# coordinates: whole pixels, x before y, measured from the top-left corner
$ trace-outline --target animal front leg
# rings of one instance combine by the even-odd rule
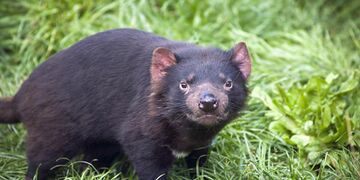
[[[155,143],[151,141],[145,140],[141,140],[137,142],[126,147],[126,153],[134,168],[140,180],[165,180],[168,172],[174,160],[174,158],[170,150],[166,147],[159,146]]]
[[[150,159],[143,160],[136,162],[133,163],[134,167],[139,178],[139,180],[166,180],[167,178],[167,174],[172,163],[165,159],[149,158]]]
[[[202,167],[206,162],[208,158],[209,150],[209,148],[208,147],[201,149],[192,151],[186,158],[187,167],[191,169],[190,176],[193,180],[196,176],[195,168],[198,167],[196,166]]]

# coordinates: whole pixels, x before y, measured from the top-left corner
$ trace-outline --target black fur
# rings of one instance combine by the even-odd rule
[[[199,165],[205,163],[208,149],[194,150],[203,147],[207,147],[218,132],[237,115],[238,111],[243,107],[247,94],[246,81],[237,67],[231,60],[234,50],[225,51],[215,48],[206,48],[187,43],[171,41],[149,33],[131,29],[118,29],[104,32],[91,36],[54,55],[36,69],[24,83],[12,101],[11,108],[1,102],[0,110],[5,107],[13,115],[6,115],[8,122],[18,118],[24,123],[28,133],[26,142],[28,165],[27,179],[31,179],[38,170],[39,179],[47,179],[51,174],[50,168],[58,164],[65,163],[56,160],[61,157],[72,158],[77,155],[84,154],[85,160],[99,159],[95,164],[99,167],[105,167],[110,166],[114,158],[125,155],[134,167],[140,179],[155,179],[161,175],[166,174],[175,158],[172,153],[172,148],[180,151],[193,152],[187,157],[188,167],[194,167],[199,157],[203,156]],[[192,87],[204,82],[208,82],[221,89],[224,83],[218,76],[220,72],[233,80],[234,84],[233,90],[227,93],[229,104],[226,109],[228,117],[214,126],[204,126],[186,117],[184,113],[190,111],[185,102],[185,95],[179,88],[179,82],[193,72],[195,76],[191,83]],[[153,92],[150,72],[152,53],[156,47],[164,47],[169,49],[175,54],[177,63],[167,69],[167,74],[162,81],[160,88]]]

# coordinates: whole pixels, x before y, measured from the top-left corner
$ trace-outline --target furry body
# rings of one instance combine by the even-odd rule
[[[207,147],[218,132],[235,117],[244,104],[247,94],[245,83],[250,71],[248,66],[250,62],[245,44],[240,44],[227,52],[216,48],[207,48],[188,43],[172,41],[146,32],[132,29],[116,29],[93,35],[54,55],[36,69],[24,83],[16,95],[10,100],[0,101],[0,123],[16,123],[20,121],[24,123],[28,133],[26,143],[28,166],[27,179],[32,179],[38,169],[39,179],[47,179],[51,174],[50,168],[63,162],[56,160],[62,157],[71,158],[82,153],[88,162],[98,158],[97,167],[108,167],[116,157],[126,156],[134,167],[140,179],[155,179],[168,171],[175,158],[174,152],[188,153],[187,160],[189,167],[194,167],[199,157],[208,154],[208,148],[196,150],[201,147]],[[208,105],[211,101],[214,107]]]

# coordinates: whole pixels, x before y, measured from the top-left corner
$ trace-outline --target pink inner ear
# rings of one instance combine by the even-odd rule
[[[156,48],[153,52],[152,61],[150,72],[151,70],[151,75],[152,81],[158,81],[162,79],[166,74],[166,69],[176,64],[176,62],[175,55],[169,49],[161,47],[158,47],[160,48]]]
[[[246,81],[250,75],[251,71],[251,59],[249,55],[248,50],[245,43],[243,42],[241,42],[237,44],[234,49],[234,53],[232,59],[232,60],[237,66],[242,73]]]

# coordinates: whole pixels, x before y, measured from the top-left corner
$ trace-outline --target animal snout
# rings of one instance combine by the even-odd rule
[[[205,112],[212,112],[217,109],[218,105],[218,101],[216,97],[214,97],[216,96],[210,93],[205,93],[200,97],[199,108],[200,109]]]

